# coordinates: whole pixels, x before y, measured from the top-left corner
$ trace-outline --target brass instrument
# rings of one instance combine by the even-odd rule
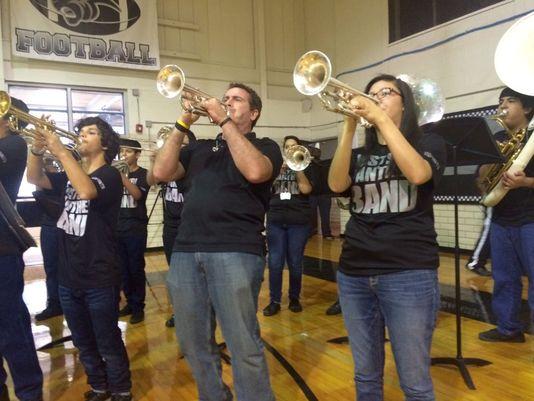
[[[117,169],[120,173],[125,175],[128,176],[129,170],[128,164],[123,159],[119,159],[117,160],[113,160],[111,164],[111,166]]]
[[[158,149],[162,148],[166,140],[170,134],[174,129],[174,126],[168,125],[169,126],[165,126],[161,127],[157,134],[156,145]]]
[[[357,96],[362,96],[378,104],[376,99],[332,77],[332,69],[331,62],[325,54],[319,51],[313,50],[301,56],[295,66],[293,74],[294,85],[299,92],[307,96],[317,95],[326,110],[346,115],[357,119],[366,128],[373,127],[370,123],[352,111],[350,101]],[[416,79],[408,75],[404,74],[397,77],[407,83],[412,89],[415,101],[419,110],[418,121],[420,125],[440,120],[444,112],[444,98],[439,88],[435,82],[427,78],[423,79]]]
[[[329,111],[342,114],[359,120],[362,125],[367,128],[373,126],[368,121],[353,112],[349,102],[356,96],[362,96],[378,104],[377,100],[361,91],[355,89],[332,77],[332,67],[329,59],[323,52],[312,50],[301,56],[294,67],[293,76],[293,83],[297,90],[304,95],[309,96],[317,95],[325,109]]]
[[[22,136],[31,147],[37,133],[38,128],[52,132],[59,137],[65,139],[68,143],[64,145],[73,155],[78,160],[82,159],[77,149],[80,144],[80,141],[77,135],[68,131],[62,129],[56,126],[55,123],[36,117],[17,108],[11,105],[11,99],[8,93],[4,91],[0,91],[0,118],[9,114],[8,123],[10,130]],[[18,121],[23,121],[34,126],[34,128],[21,128]],[[54,156],[46,152],[48,160],[55,160]]]
[[[283,153],[283,157],[285,161],[288,168],[294,171],[302,171],[306,169],[309,165],[312,159],[311,153],[307,147],[300,145],[295,145],[290,147]]]
[[[209,116],[206,110],[201,104],[202,102],[214,97],[206,93],[185,83],[185,75],[182,69],[176,65],[165,65],[159,72],[157,76],[156,83],[157,89],[160,94],[168,98],[173,98],[180,95],[181,106],[185,111],[202,116]],[[227,107],[224,103],[219,101],[222,107],[227,111]],[[211,117],[209,122],[213,122]]]
[[[508,139],[502,142],[497,142],[498,147],[502,156],[507,162],[492,164],[484,174],[479,179],[479,185],[484,195],[482,202],[485,206],[493,206],[499,202],[493,200],[494,196],[489,196],[499,183],[504,173],[508,170],[523,148],[523,141],[526,134],[527,128],[522,129],[514,132],[508,129],[504,121],[508,110],[503,110],[502,112],[489,117],[491,119],[496,121],[499,125],[503,127],[507,134]]]
[[[534,12],[520,19],[507,30],[498,43],[495,53],[495,68],[498,76],[504,84],[517,92],[529,95],[534,95],[534,61],[532,57],[532,48],[534,48]],[[484,193],[481,203],[487,206],[496,206],[509,190],[503,186],[501,178],[505,172],[514,173],[523,170],[534,155],[534,135],[532,135],[527,142],[523,144],[528,127],[521,129],[516,132],[511,132],[504,123],[505,113],[493,117],[507,132],[509,139],[498,146],[506,162],[502,164],[492,165],[479,181]]]

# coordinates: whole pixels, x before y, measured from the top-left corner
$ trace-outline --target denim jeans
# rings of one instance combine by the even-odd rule
[[[220,326],[227,345],[232,356],[232,366],[235,391],[239,401],[273,401],[274,397],[271,388],[260,330],[256,315],[258,299],[265,266],[265,257],[256,255],[243,253],[200,253],[174,252],[172,256],[171,267],[167,278],[167,282],[173,303],[176,325],[176,332],[181,349],[191,368],[197,384],[200,401],[231,401],[232,396],[227,386],[223,383],[221,375],[221,358],[215,339],[216,319]]]
[[[0,385],[5,384],[7,378],[7,374],[3,366],[3,360],[5,359],[13,380],[16,394],[20,401],[42,400],[42,391],[43,377],[37,356],[31,328],[30,315],[22,297],[24,286],[24,263],[21,255],[13,255],[11,256],[0,256]]]
[[[88,378],[87,383],[95,390],[104,391],[108,390],[113,393],[125,393],[131,390],[131,381],[128,358],[118,325],[119,299],[120,290],[118,286],[88,289],[73,289],[59,285],[59,291],[60,299],[64,314],[71,333],[74,345],[78,348],[80,361],[83,365]]]
[[[42,225],[41,230],[40,239],[43,258],[43,262],[46,275],[47,301],[47,306],[55,309],[60,308],[60,305],[58,291],[58,279],[59,257],[59,241],[60,229],[54,226]]]
[[[503,226],[492,222],[490,234],[491,238],[492,271],[494,282],[492,305],[493,312],[496,316],[498,331],[506,335],[513,335],[521,332],[523,328],[519,318],[521,303],[522,286],[521,275],[527,275],[529,280],[528,300],[532,316],[534,309],[534,223],[527,224],[520,226]]]
[[[439,305],[439,292],[437,270],[407,270],[402,272],[367,277],[363,276],[350,276],[338,271],[337,278],[342,312],[349,339],[355,365],[355,381],[358,401],[383,401],[383,374],[385,355],[384,347],[385,327],[387,327],[401,387],[407,401],[420,401],[435,400],[433,386],[429,370],[431,341]]]
[[[146,288],[146,279],[144,254],[146,247],[147,237],[146,233],[140,235],[120,236],[117,237],[118,249],[120,259],[122,276],[122,288],[126,297],[127,303],[131,308],[133,313],[137,313],[143,311],[145,306]]]
[[[267,228],[269,279],[270,296],[271,302],[280,303],[281,299],[283,271],[284,266],[287,260],[290,278],[289,285],[289,300],[299,300],[302,283],[303,261],[304,250],[310,230],[309,225],[292,225],[268,223]]]

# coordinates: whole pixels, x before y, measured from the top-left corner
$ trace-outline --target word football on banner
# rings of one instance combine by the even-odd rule
[[[159,51],[157,21],[155,0],[11,0],[11,14],[12,50],[14,55],[22,57],[125,68],[159,70]]]

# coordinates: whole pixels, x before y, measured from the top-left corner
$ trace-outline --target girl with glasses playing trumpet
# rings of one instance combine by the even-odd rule
[[[417,123],[417,109],[409,85],[391,75],[379,75],[367,84],[365,92],[377,101],[357,95],[349,102],[353,112],[373,125],[366,129],[365,146],[352,150],[352,144],[357,122],[353,117],[346,117],[329,173],[328,181],[331,189],[339,193],[351,188],[350,219],[347,224],[337,277],[341,307],[354,359],[357,399],[361,401],[383,400],[383,381],[385,328],[387,327],[401,385],[407,400],[434,400],[433,386],[429,371],[431,339],[439,306],[439,295],[437,271],[439,260],[432,206],[433,191],[442,174],[446,155],[444,143],[437,135],[423,135]]]

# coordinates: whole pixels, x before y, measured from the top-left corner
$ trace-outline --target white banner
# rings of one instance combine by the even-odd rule
[[[155,70],[159,69],[159,51],[156,0],[10,0],[11,12],[12,51],[14,55],[22,57],[116,67]]]

